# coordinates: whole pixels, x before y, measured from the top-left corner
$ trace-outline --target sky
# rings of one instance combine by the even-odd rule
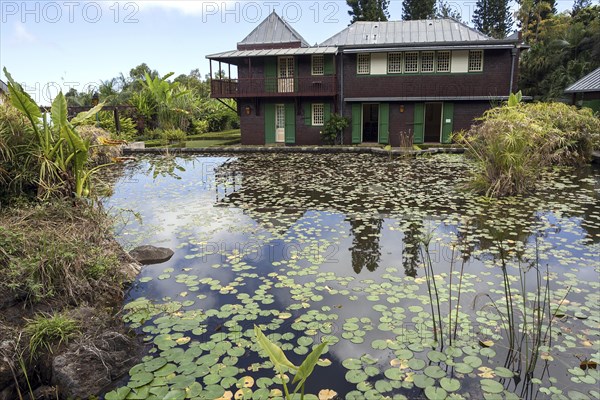
[[[66,0],[62,1],[40,0],[0,0],[0,68],[6,68],[16,81],[20,82],[39,105],[48,105],[59,90],[66,92],[71,88],[85,91],[122,73],[127,76],[133,67],[145,63],[163,75],[172,71],[177,76],[198,68],[203,76],[209,72],[209,63],[205,55],[231,50],[265,18],[273,9],[287,21],[310,43],[320,43],[346,27],[350,21],[346,0],[322,0],[274,1],[250,0],[237,1],[227,0],[147,0],[129,1],[107,0]],[[448,0],[450,6],[460,11],[464,21],[470,21],[476,0]],[[389,10],[391,20],[400,20],[402,11],[401,0],[391,0]],[[558,10],[563,11],[571,7],[573,0],[558,0]],[[6,81],[4,73],[0,71],[0,79]]]

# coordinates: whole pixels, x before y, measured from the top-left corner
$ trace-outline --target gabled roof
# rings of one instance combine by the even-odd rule
[[[496,41],[496,40],[456,20],[449,18],[442,19],[376,22],[364,21],[356,22],[337,34],[322,43],[321,46],[362,46],[433,43],[438,44],[450,44],[454,43]]]
[[[589,92],[595,92],[600,91],[600,67],[595,70],[589,74],[585,76],[571,85],[565,90],[566,93]]]
[[[0,93],[4,93],[8,94],[8,88],[7,84],[0,80]]]
[[[245,39],[238,43],[238,48],[248,48],[254,46],[273,44],[298,44],[302,47],[308,47],[310,46],[306,40],[274,11],[270,15],[253,30]]]

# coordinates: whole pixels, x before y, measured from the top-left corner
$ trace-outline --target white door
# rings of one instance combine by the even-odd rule
[[[287,56],[283,57],[278,57],[278,93],[289,93],[294,92],[294,60],[293,56]]]
[[[275,117],[276,139],[275,137],[276,142],[281,143],[285,141],[285,108],[284,104],[277,104],[275,110]]]

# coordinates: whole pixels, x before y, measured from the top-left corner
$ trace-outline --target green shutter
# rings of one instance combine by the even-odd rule
[[[264,59],[264,64],[265,86],[265,92],[277,92],[277,57],[269,57]]]
[[[267,103],[265,106],[264,116],[265,130],[265,144],[275,143],[275,104]]]
[[[453,103],[443,103],[442,127],[442,143],[451,143],[451,136],[453,129],[453,121],[454,107]]]
[[[298,72],[299,66],[299,59],[298,57],[294,57],[294,92],[298,92],[299,88],[299,83],[298,76],[299,70]]]
[[[423,143],[424,139],[424,103],[415,103],[414,108],[414,118],[413,122],[414,128],[413,139],[413,143]]]
[[[304,102],[304,122],[305,126],[311,126],[312,124],[312,105],[310,102],[306,102],[305,104]]]
[[[295,115],[296,117],[295,109],[295,105],[292,103],[286,103],[285,106],[285,144],[295,144]]]
[[[324,55],[324,75],[333,75],[334,73],[334,56],[332,55]]]
[[[353,103],[352,106],[352,143],[357,144],[361,142],[361,136],[362,114],[361,109],[363,104],[359,103]]]
[[[379,106],[379,144],[389,144],[389,103],[381,103]]]
[[[331,104],[327,103],[325,103],[324,106],[324,122],[327,123],[331,117]]]

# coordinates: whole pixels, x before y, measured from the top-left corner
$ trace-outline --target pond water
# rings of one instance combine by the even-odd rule
[[[307,400],[329,388],[345,399],[416,398],[445,399],[547,398],[600,399],[600,267],[600,169],[555,169],[546,176],[532,195],[490,202],[463,190],[470,169],[463,155],[442,155],[413,159],[392,159],[369,155],[247,154],[234,156],[144,156],[137,162],[108,171],[113,193],[102,201],[116,218],[116,237],[127,250],[142,244],[171,247],[176,255],[166,263],[145,267],[126,298],[125,317],[149,344],[149,354],[132,370],[126,387],[106,398],[232,398],[265,399],[281,396],[281,380],[264,352],[259,355],[253,329],[256,324],[281,347],[291,362],[299,365],[316,344],[327,341],[326,351],[306,385]]]

